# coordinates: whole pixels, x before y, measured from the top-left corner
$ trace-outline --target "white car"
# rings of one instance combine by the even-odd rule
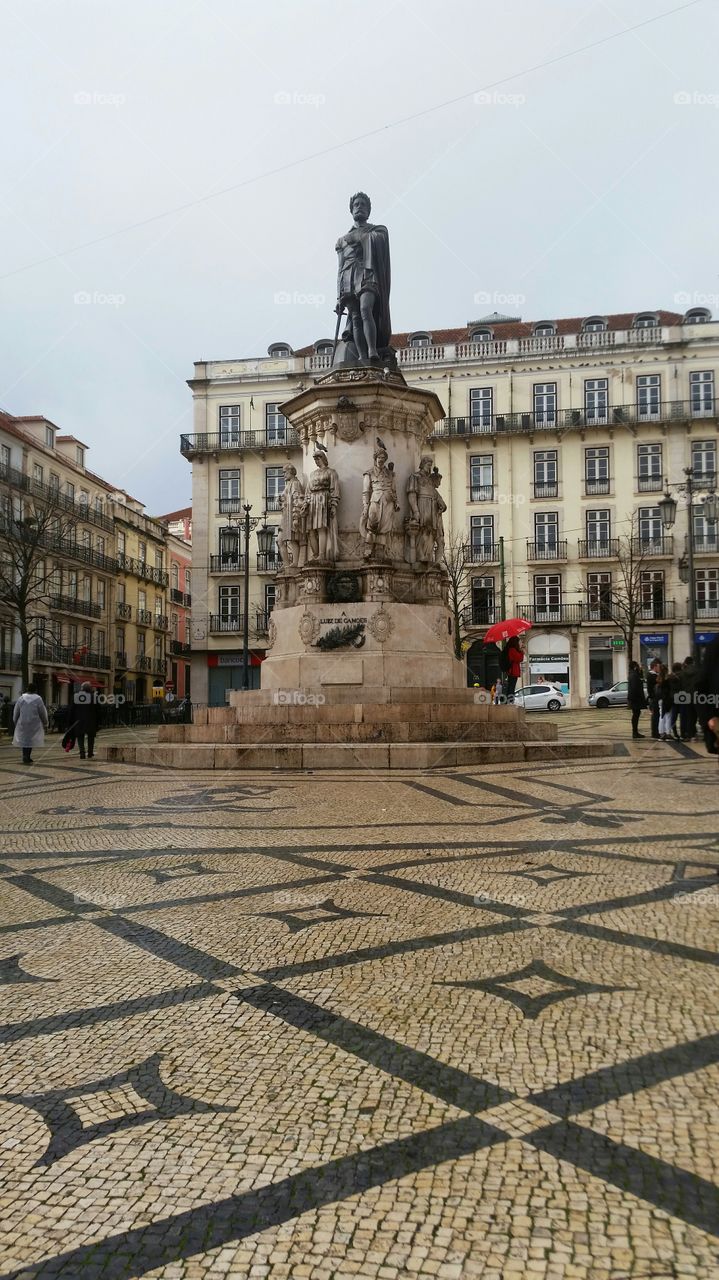
[[[557,712],[566,706],[566,699],[560,688],[552,684],[542,683],[517,688],[513,696],[509,701],[528,710],[546,710],[552,712]]]

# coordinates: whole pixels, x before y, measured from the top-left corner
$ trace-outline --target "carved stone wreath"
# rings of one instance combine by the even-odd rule
[[[389,638],[394,628],[395,624],[389,612],[382,606],[369,617],[367,624],[368,629],[374,638],[381,644],[385,643]]]
[[[313,614],[306,610],[301,617],[298,628],[301,641],[307,646],[311,645],[318,639],[320,632],[320,622]]]

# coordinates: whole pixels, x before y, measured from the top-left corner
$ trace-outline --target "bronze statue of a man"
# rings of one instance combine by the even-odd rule
[[[357,356],[362,362],[380,363],[391,339],[391,325],[389,303],[391,273],[388,231],[385,226],[368,222],[372,204],[365,192],[357,192],[351,197],[349,206],[354,220],[352,228],[337,241],[338,266],[337,307],[338,322],[343,311],[347,311],[348,325],[343,334],[345,344],[353,343]]]

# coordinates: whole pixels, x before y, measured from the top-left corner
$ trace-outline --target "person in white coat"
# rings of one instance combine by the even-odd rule
[[[32,748],[43,744],[45,731],[48,727],[48,716],[44,702],[31,683],[27,692],[23,693],[15,704],[13,718],[15,727],[13,744],[22,749],[22,761],[24,765],[32,764]]]

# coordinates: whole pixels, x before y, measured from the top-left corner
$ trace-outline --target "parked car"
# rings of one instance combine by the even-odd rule
[[[598,690],[588,697],[588,706],[604,709],[610,706],[626,706],[628,694],[628,681],[624,680],[616,683],[609,688]]]
[[[546,684],[534,684],[516,689],[514,695],[509,700],[515,704],[527,710],[545,710],[554,712],[558,711],[566,706],[566,699],[561,689],[557,686],[545,683]]]

